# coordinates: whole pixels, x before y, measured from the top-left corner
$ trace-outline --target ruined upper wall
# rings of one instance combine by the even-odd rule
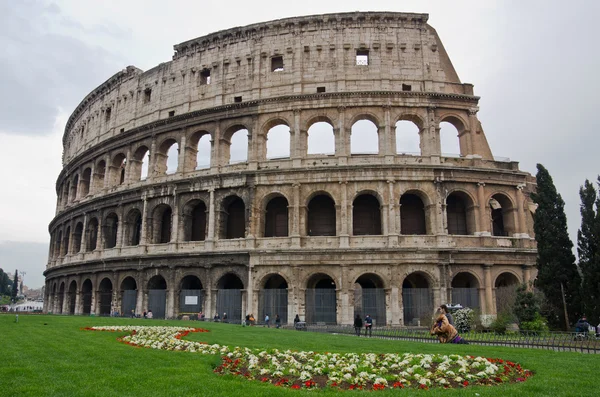
[[[261,101],[283,96],[313,94],[324,89],[326,93],[379,91],[404,91],[433,92],[473,96],[472,85],[461,83],[435,30],[426,24],[428,14],[374,12],[357,12],[289,18],[225,30],[175,45],[174,59],[144,72],[132,66],[116,74],[89,94],[74,111],[67,123],[63,140],[64,149],[63,164],[67,164],[73,157],[100,142],[135,127],[175,115],[241,101]],[[356,59],[357,51],[369,51],[368,65],[357,65]],[[283,70],[273,71],[274,57],[283,60]],[[206,74],[210,74],[210,84],[206,80]]]

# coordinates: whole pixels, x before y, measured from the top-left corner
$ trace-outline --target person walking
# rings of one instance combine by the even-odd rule
[[[280,314],[277,314],[275,320],[275,324],[277,329],[279,329],[281,326],[281,319],[279,315]]]
[[[354,320],[354,324],[355,332],[358,337],[360,337],[361,331],[363,324],[363,322],[359,314],[356,314],[356,316]]]
[[[296,325],[299,321],[300,323],[300,319],[298,314],[297,313],[294,319],[294,325]]]
[[[266,324],[267,328],[270,328],[270,318],[268,314],[266,314],[265,317],[264,322],[265,320],[265,326]]]
[[[365,318],[365,336],[367,336],[367,332],[369,333],[369,337],[373,336],[372,335],[372,331],[373,321],[370,315],[368,313]]]

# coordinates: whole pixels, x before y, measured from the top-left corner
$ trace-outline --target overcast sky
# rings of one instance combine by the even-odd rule
[[[519,161],[521,169],[535,174],[535,164],[539,162],[547,167],[565,201],[570,233],[574,243],[580,223],[578,190],[586,178],[594,181],[600,172],[600,128],[599,116],[600,65],[598,49],[600,1],[550,1],[481,1],[403,1],[307,0],[295,2],[251,1],[216,2],[147,0],[141,1],[65,1],[0,0],[0,181],[2,188],[0,199],[0,266],[11,274],[15,268],[26,271],[25,284],[32,287],[42,286],[49,238],[47,227],[55,212],[55,181],[61,169],[61,139],[67,117],[87,93],[118,71],[131,64],[146,70],[171,59],[174,44],[219,30],[285,17],[336,12],[373,11],[423,12],[430,15],[429,22],[438,32],[461,80],[475,85],[475,94],[481,96],[479,117],[494,155]]]

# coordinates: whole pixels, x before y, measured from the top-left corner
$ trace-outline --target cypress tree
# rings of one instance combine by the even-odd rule
[[[15,270],[15,273],[13,283],[11,296],[12,296],[13,301],[17,301],[16,300],[18,289],[18,270]]]
[[[555,328],[566,328],[565,324],[563,300],[563,290],[567,306],[569,324],[573,324],[581,314],[581,279],[576,266],[573,251],[573,244],[568,235],[566,216],[564,210],[564,201],[558,192],[548,171],[543,165],[537,163],[537,192],[532,195],[532,199],[538,206],[534,215],[534,228],[538,251],[536,263],[538,271],[536,285],[544,294],[553,309],[553,315],[548,318],[549,325]]]
[[[581,203],[580,207],[581,217],[581,227],[578,233],[578,247],[579,265],[582,275],[582,291],[583,293],[582,304],[586,314],[594,323],[600,320],[600,206],[600,197],[597,196],[597,192],[593,184],[586,180],[584,184],[580,189],[580,193]],[[600,176],[597,181],[600,188]]]

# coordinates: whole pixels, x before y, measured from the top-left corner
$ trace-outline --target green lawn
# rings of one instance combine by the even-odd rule
[[[596,394],[597,384],[594,380],[600,369],[600,355],[525,349],[468,345],[444,345],[370,339],[255,327],[247,328],[224,324],[134,319],[21,315],[17,324],[14,315],[0,315],[0,396],[233,396],[320,395],[374,393],[405,395],[414,394],[432,396],[490,396],[494,395],[519,396],[579,396]],[[525,383],[488,387],[469,387],[465,389],[420,391],[416,390],[387,390],[383,392],[292,390],[230,376],[218,376],[211,371],[220,361],[220,357],[181,352],[161,351],[131,347],[116,341],[120,333],[82,331],[81,327],[99,325],[180,325],[199,326],[212,332],[189,334],[188,339],[237,346],[340,352],[375,352],[456,353],[501,358],[521,363],[524,367],[537,373]]]

